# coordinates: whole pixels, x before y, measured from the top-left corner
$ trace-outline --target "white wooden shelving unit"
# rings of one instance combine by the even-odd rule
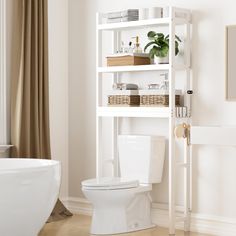
[[[97,76],[96,81],[97,94],[96,99],[96,148],[96,169],[97,177],[102,177],[102,170],[101,145],[102,117],[112,117],[112,147],[113,157],[110,161],[113,165],[113,172],[114,176],[118,175],[117,137],[119,133],[119,119],[122,117],[141,117],[164,118],[169,119],[169,196],[169,233],[175,235],[175,222],[184,221],[184,231],[189,231],[190,227],[191,197],[191,150],[187,146],[184,156],[184,163],[177,163],[175,156],[175,141],[174,130],[177,119],[175,113],[175,71],[182,70],[186,72],[185,90],[191,90],[190,57],[191,12],[189,10],[172,7],[169,7],[169,17],[128,22],[106,24],[102,24],[100,14],[97,12],[96,43],[97,52],[96,65],[96,72]],[[120,44],[120,32],[123,30],[129,30],[150,27],[158,27],[163,26],[168,27],[170,37],[169,56],[170,59],[169,64],[161,65],[120,66],[114,67],[102,67],[102,31],[112,31],[112,44],[113,52],[116,52]],[[112,107],[102,106],[102,84],[102,74],[107,73],[111,73],[113,82],[118,82],[120,73],[125,72],[138,72],[141,71],[166,71],[169,75],[169,107]],[[184,208],[183,217],[176,218],[175,196],[176,188],[175,182],[176,176],[175,177],[176,168],[183,168],[184,174]],[[185,49],[184,58],[184,62],[181,66],[175,63],[175,37],[176,25],[183,25],[186,30],[184,44]],[[188,115],[187,122],[191,125],[191,114],[189,97],[185,95],[184,102],[188,109]]]

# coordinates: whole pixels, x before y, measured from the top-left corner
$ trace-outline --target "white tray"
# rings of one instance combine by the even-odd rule
[[[107,96],[120,95],[129,95],[127,96],[134,95],[139,95],[139,90],[112,90],[107,93],[109,95]]]
[[[139,95],[169,95],[169,90],[155,89],[151,90],[139,90]],[[182,91],[180,90],[175,90],[175,95],[181,95],[182,93]]]

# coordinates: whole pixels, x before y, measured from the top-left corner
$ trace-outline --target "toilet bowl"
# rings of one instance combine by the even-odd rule
[[[94,208],[91,229],[91,234],[113,234],[130,232],[149,228],[155,226],[151,223],[150,212],[150,206],[151,202],[150,193],[152,186],[148,184],[141,184],[136,180],[131,180],[123,178],[114,178],[104,177],[106,178],[93,179],[82,182],[82,190],[87,199],[92,203]]]
[[[91,229],[91,234],[109,234],[107,235],[136,231],[150,228],[154,226],[151,221],[151,201],[150,192],[152,189],[152,184],[161,182],[162,176],[165,152],[165,138],[163,137],[138,135],[118,135],[118,146],[120,173],[120,177],[102,177],[95,179],[86,180],[82,182],[82,190],[86,198],[90,201],[93,206],[93,213]]]

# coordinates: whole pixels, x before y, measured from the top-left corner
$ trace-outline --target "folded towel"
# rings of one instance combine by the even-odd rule
[[[119,83],[114,83],[113,86],[113,90],[138,90],[138,86],[137,84],[133,84]]]
[[[126,10],[117,12],[112,12],[103,14],[103,17],[106,18],[112,19],[113,18],[118,18],[132,16],[136,16],[136,18],[139,14],[139,10],[137,9],[130,9]]]
[[[119,18],[109,18],[107,19],[107,23],[116,23],[125,22],[134,21],[138,21],[139,19],[139,17],[123,17]]]

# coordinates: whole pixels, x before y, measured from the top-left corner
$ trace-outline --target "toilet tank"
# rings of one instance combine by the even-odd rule
[[[162,179],[163,168],[164,164],[165,152],[165,138],[160,136],[155,136],[133,135],[119,135],[118,140],[119,161],[120,165],[120,169],[121,177],[137,180],[141,183],[151,184],[152,183],[160,183]]]

